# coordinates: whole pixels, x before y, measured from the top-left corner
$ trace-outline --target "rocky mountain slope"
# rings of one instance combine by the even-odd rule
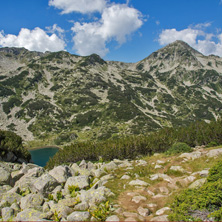
[[[193,49],[184,42],[177,41],[151,54],[152,55],[135,64],[109,61],[105,61],[95,54],[84,57],[72,55],[67,52],[45,53],[31,52],[23,48],[0,48],[0,128],[14,131],[27,140],[51,138],[57,144],[64,142],[70,142],[76,139],[103,139],[124,134],[137,134],[160,128],[164,126],[181,126],[199,119],[208,121],[217,117],[222,114],[222,58],[214,56],[205,56]]]
[[[187,187],[191,189],[200,187],[206,183],[210,168],[215,164],[215,160],[221,161],[222,148],[219,147],[207,149],[202,147],[196,147],[194,151],[190,153],[185,153],[173,156],[168,156],[164,154],[157,154],[140,159],[134,160],[120,160],[116,159],[108,163],[100,162],[95,163],[83,161],[78,164],[74,163],[67,165],[58,166],[49,171],[43,168],[33,164],[21,164],[0,162],[0,218],[4,221],[35,221],[42,220],[65,221],[168,221],[168,215],[171,211],[171,204],[177,194]],[[214,218],[206,217],[216,209],[211,206],[210,211],[203,210],[189,211],[196,221],[214,221]],[[213,195],[221,199],[220,192],[214,192]],[[217,203],[214,198],[211,202]],[[206,201],[210,202],[209,197]]]

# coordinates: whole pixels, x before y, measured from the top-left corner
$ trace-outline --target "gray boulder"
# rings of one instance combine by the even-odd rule
[[[144,208],[140,206],[137,210],[139,214],[140,215],[144,217],[147,217],[150,213],[149,209],[145,208]]]
[[[59,183],[63,183],[67,181],[68,178],[72,176],[71,170],[70,170],[68,166],[58,166],[48,172],[51,176],[55,178]]]
[[[13,209],[9,207],[6,207],[1,210],[2,219],[3,221],[7,221],[12,219],[14,215],[14,210]]]
[[[137,179],[136,180],[132,180],[129,184],[129,185],[134,186],[148,186],[149,184],[141,180]]]
[[[15,193],[5,193],[4,195],[3,193],[2,200],[0,201],[5,201],[9,203],[10,204],[20,202],[21,198],[22,198],[19,194]]]
[[[158,216],[162,215],[167,211],[172,210],[168,207],[163,207],[165,208],[162,208],[155,212],[157,213],[154,213]]]
[[[202,186],[207,180],[206,178],[202,178],[202,179],[197,180],[190,185],[189,188],[192,189],[198,188]]]
[[[59,204],[52,203],[54,204],[50,204],[50,211],[54,213],[57,212],[60,218],[63,218],[61,217],[65,218],[69,215],[74,211],[74,209],[67,206],[65,206],[59,203]]]
[[[47,215],[43,213],[34,209],[24,209],[26,210],[19,212],[21,213],[18,213],[14,220],[17,221],[39,221],[43,220],[46,216]]]
[[[186,171],[180,166],[172,166],[171,165],[170,170],[177,171],[184,173]]]
[[[11,177],[11,176],[10,172],[2,167],[0,167],[0,185],[10,185]]]
[[[83,212],[74,212],[67,217],[67,221],[89,221],[90,215],[91,214],[87,211]]]
[[[106,220],[107,222],[110,221],[117,221],[117,222],[121,220],[115,215],[111,215],[113,216],[109,216]]]
[[[91,189],[87,191],[82,190],[81,192],[80,190],[80,195],[79,197],[81,201],[82,202],[86,202],[91,206],[98,205],[98,204],[103,202],[106,201],[106,197],[111,195],[111,191],[107,188],[103,186],[102,186],[97,189]]]
[[[7,192],[12,189],[12,187],[8,185],[2,185],[4,186],[0,186],[0,201],[2,198],[3,194],[5,194]]]
[[[79,165],[80,168],[86,169],[87,168],[87,164],[85,160],[82,160]]]
[[[11,207],[14,211],[14,214],[16,214],[21,211],[21,209],[19,205],[20,204],[14,203],[11,205]]]
[[[69,177],[65,185],[65,192],[67,193],[69,192],[68,189],[69,186],[75,186],[81,189],[83,189],[89,186],[89,177],[87,176],[78,176],[74,177]]]
[[[74,210],[77,211],[87,211],[89,208],[89,204],[86,202],[82,202],[80,203],[76,205],[75,204]]]
[[[39,194],[29,194],[26,196],[22,198],[21,199],[21,205],[20,203],[21,209],[25,210],[24,209],[32,208],[38,210],[42,209],[39,207],[42,206],[44,202],[44,199],[42,195],[38,193]]]
[[[33,189],[38,192],[42,193],[44,197],[47,197],[49,193],[53,191],[59,184],[57,180],[53,177],[47,173],[45,174],[44,174],[36,180],[33,186]]]
[[[94,164],[93,163],[89,161],[87,164],[87,168],[88,170],[92,170],[96,168]]]
[[[17,181],[16,182],[14,188],[12,190],[13,193],[13,190],[20,189],[18,190],[26,192],[33,190],[33,186],[35,183],[37,179],[38,178],[32,177],[26,177],[25,175],[22,177]]]
[[[184,153],[179,156],[181,158],[185,158],[189,160],[194,160],[200,158],[202,155],[202,153],[198,151],[194,151],[196,152],[188,153]]]
[[[98,178],[106,174],[108,174],[102,169],[95,169],[97,170],[93,170],[91,171],[94,177]]]
[[[9,162],[13,162],[17,160],[17,158],[13,152],[8,152],[4,158],[4,161]]]
[[[220,149],[215,149],[211,150],[207,153],[207,157],[211,157],[209,158],[213,157],[216,157],[222,154],[222,148],[218,148]]]
[[[103,165],[101,169],[105,171],[110,171],[114,170],[118,168],[117,164],[114,162],[112,161],[108,163]]]
[[[168,215],[161,215],[163,216],[158,216],[151,219],[150,221],[155,221],[153,222],[159,221],[157,222],[162,221],[170,221],[168,219]]]
[[[17,171],[13,171],[11,174],[11,184],[13,187],[16,182],[17,181],[25,174],[19,170]]]

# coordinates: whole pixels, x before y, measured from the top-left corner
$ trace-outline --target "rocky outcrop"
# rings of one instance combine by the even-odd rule
[[[114,162],[106,163],[98,163],[94,164],[90,162],[81,161],[80,165],[74,164],[70,165],[58,166],[48,172],[41,167],[34,164],[23,164],[0,162],[0,216],[3,220],[22,221],[56,220],[81,221],[91,220],[92,212],[101,204],[106,201],[108,197],[115,195],[103,185],[113,178],[113,176],[107,172],[112,172],[119,167]],[[93,173],[97,170],[103,173]]]
[[[48,171],[41,167],[30,163],[24,164],[0,162],[0,216],[2,220],[21,221],[46,221],[51,220],[74,221],[92,221],[99,220],[95,212],[99,209],[107,210],[106,221],[143,221],[147,220],[152,221],[168,221],[168,214],[171,210],[167,204],[160,203],[170,197],[175,191],[182,187],[194,189],[201,186],[206,182],[209,172],[209,168],[203,168],[193,172],[187,166],[187,161],[197,161],[196,159],[203,157],[214,158],[220,155],[220,149],[210,150],[202,150],[204,151],[197,150],[191,153],[174,157],[159,158],[158,156],[154,156],[154,161],[136,160],[114,160],[108,163],[95,163],[83,161],[79,164],[62,165]],[[121,205],[125,202],[121,200],[119,205],[110,203],[107,209],[104,205],[109,197],[113,197],[116,190],[109,189],[110,185],[114,186],[116,180],[119,182],[118,189],[123,189],[121,195],[127,205],[124,209]],[[155,168],[157,164],[161,165],[161,168]],[[145,171],[148,167],[149,171]]]

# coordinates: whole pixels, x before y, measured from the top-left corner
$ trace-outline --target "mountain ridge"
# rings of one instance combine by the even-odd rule
[[[128,134],[138,134],[158,129],[164,126],[176,126],[185,125],[190,122],[202,119],[207,121],[218,118],[221,114],[222,100],[222,59],[214,56],[205,56],[198,52],[182,41],[176,41],[150,55],[137,63],[127,63],[112,61],[105,61],[96,54],[82,57],[64,51],[49,53],[31,52],[25,49],[7,48],[0,48],[0,97],[1,101],[0,112],[0,128],[14,131],[27,140],[50,138],[50,141],[59,144],[65,142],[71,142],[77,138],[81,140],[90,139],[103,139]]]

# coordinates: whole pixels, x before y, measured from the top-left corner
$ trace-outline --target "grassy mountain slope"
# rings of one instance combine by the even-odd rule
[[[26,140],[51,138],[57,144],[64,142],[70,142],[76,139],[84,140],[89,139],[102,139],[127,134],[139,134],[160,128],[164,126],[177,126],[184,125],[199,119],[208,121],[218,117],[222,112],[222,59],[215,56],[204,56],[183,42],[177,41],[152,54],[140,62],[133,64],[105,61],[95,54],[84,57],[73,55],[66,52],[47,53],[30,52],[26,49],[6,48],[0,48],[0,129],[11,130],[16,132]]]

